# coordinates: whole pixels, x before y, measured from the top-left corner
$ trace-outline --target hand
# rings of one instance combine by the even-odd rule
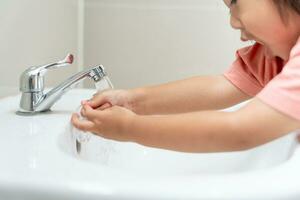
[[[88,104],[89,105],[93,108],[97,108],[98,109],[103,110],[109,107],[114,106],[121,106],[126,108],[130,110],[133,110],[133,106],[134,94],[131,92],[127,90],[109,90],[102,92],[94,94],[94,95],[91,99],[87,101],[83,101],[84,104]]]
[[[131,133],[130,135],[129,127],[132,122],[137,115],[130,110],[123,107],[117,106],[112,106],[104,110],[94,109],[88,104],[83,104],[83,107],[81,113],[88,120],[81,120],[78,118],[78,114],[73,114],[71,120],[72,124],[77,128],[84,131],[88,131],[100,136],[108,139],[112,139],[120,141],[132,141],[133,139]]]

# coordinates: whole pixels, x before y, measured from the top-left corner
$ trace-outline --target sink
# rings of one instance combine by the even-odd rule
[[[60,147],[66,152],[80,159],[88,161],[107,167],[133,174],[139,173],[144,175],[153,176],[182,175],[205,174],[222,174],[235,173],[273,167],[286,161],[290,156],[296,146],[295,140],[295,136],[291,134],[275,141],[247,151],[224,153],[184,153],[148,147],[129,142],[118,142],[102,138],[91,134],[89,141],[81,143],[80,150],[80,154],[76,149],[76,140],[67,127],[66,130],[61,136]]]
[[[237,152],[221,153],[184,153],[152,148],[129,142],[118,142],[105,139],[92,135],[89,141],[81,144],[80,153],[77,153],[75,140],[70,133],[69,122],[71,113],[78,107],[80,100],[88,98],[93,94],[95,90],[79,89],[74,89],[61,98],[53,107],[52,112],[31,116],[20,116],[15,114],[19,104],[20,96],[8,97],[0,100],[0,116],[1,120],[0,133],[0,155],[1,159],[0,172],[0,199],[114,199],[118,200],[125,199],[212,199],[300,199],[300,176],[299,172],[300,164],[300,152],[295,139],[295,133],[291,133],[277,140],[250,150]],[[241,104],[226,110],[231,111],[244,105]]]

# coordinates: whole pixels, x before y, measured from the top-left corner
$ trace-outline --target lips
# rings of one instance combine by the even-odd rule
[[[244,42],[248,41],[250,39],[248,39],[241,37],[240,40]]]

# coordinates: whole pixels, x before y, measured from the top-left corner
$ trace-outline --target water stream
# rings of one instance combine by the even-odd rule
[[[70,130],[72,137],[75,141],[75,148],[78,155],[82,153],[84,146],[85,145],[89,142],[94,135],[93,134],[89,132],[85,132],[78,129],[71,125],[70,128]],[[95,83],[95,86],[98,93],[100,93],[106,90],[113,89],[113,86],[108,76],[107,75],[102,78],[102,79]],[[81,120],[85,120],[85,118],[81,116],[80,109],[81,111],[81,106],[79,106],[76,111],[78,113],[80,121]]]

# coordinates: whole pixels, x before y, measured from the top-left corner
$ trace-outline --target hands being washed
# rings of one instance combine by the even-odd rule
[[[109,106],[121,106],[131,110],[133,110],[133,105],[132,107],[134,96],[130,91],[126,90],[106,90],[106,91],[94,94],[92,98],[86,102],[85,101],[83,102],[88,103],[92,108],[96,108],[102,110],[108,107]]]
[[[78,114],[74,113],[71,119],[72,124],[77,128],[81,130],[91,132],[95,134],[108,139],[112,139],[120,141],[127,141],[131,140],[129,131],[128,130],[128,126],[136,115],[133,111],[132,102],[132,96],[129,91],[123,90],[109,90],[102,93],[96,93],[93,98],[87,101],[82,101],[82,106],[81,115],[88,120],[80,120]]]

